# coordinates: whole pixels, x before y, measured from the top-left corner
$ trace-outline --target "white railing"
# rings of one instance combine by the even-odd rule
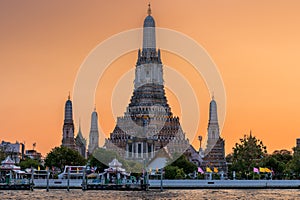
[[[66,179],[49,179],[49,187],[67,187],[68,185],[68,180]],[[47,179],[33,179],[34,187],[47,187]],[[82,179],[70,179],[69,182],[69,186],[72,187],[81,187],[83,182]]]

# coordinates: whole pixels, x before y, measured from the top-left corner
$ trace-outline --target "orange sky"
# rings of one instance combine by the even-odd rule
[[[226,142],[226,153],[230,153],[233,146],[241,137],[251,129],[253,134],[263,141],[270,152],[276,149],[291,149],[295,144],[295,139],[300,136],[299,118],[300,108],[298,104],[300,98],[299,89],[300,61],[299,57],[300,43],[300,2],[296,0],[251,0],[246,1],[232,0],[227,1],[219,0],[208,1],[202,0],[162,0],[151,0],[152,10],[157,26],[172,29],[183,33],[194,39],[206,49],[218,67],[224,83],[227,99],[226,117],[222,134]],[[84,59],[95,46],[112,35],[129,29],[141,27],[146,14],[148,1],[139,0],[89,1],[59,0],[47,1],[4,1],[0,2],[0,68],[0,89],[1,93],[0,108],[0,140],[26,142],[26,148],[32,148],[32,143],[37,142],[37,150],[45,154],[52,148],[61,144],[64,106],[69,91],[72,91],[76,75]],[[99,82],[96,97],[97,108],[104,134],[108,135],[114,128],[114,119],[109,109],[105,106],[111,96],[102,96],[109,93],[111,81],[117,80],[126,70],[133,68],[136,61],[136,52],[122,56],[110,66],[108,76]],[[209,97],[209,92],[201,78],[193,76],[190,66],[185,60],[163,51],[162,57],[163,63],[178,70],[188,78],[197,94],[201,114],[200,127],[197,134],[206,134]],[[181,116],[179,102],[175,100],[176,95],[168,93],[168,98],[174,114]],[[120,100],[124,112],[132,93],[129,89],[128,98]],[[84,127],[84,135],[88,134],[89,127]],[[197,149],[199,144],[196,140],[193,144]],[[76,134],[78,129],[76,124]]]

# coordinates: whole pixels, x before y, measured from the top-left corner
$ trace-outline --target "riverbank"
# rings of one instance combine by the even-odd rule
[[[162,180],[162,187],[165,189],[300,189],[300,180]],[[68,185],[67,179],[49,179],[49,189],[66,189]],[[69,189],[82,189],[82,180],[75,179],[71,179],[69,183]],[[42,189],[47,187],[47,183],[46,180],[40,179],[34,179],[34,188]],[[149,189],[161,189],[161,180],[149,180],[149,185],[150,183]]]
[[[300,180],[163,180],[162,182],[163,188],[168,189],[300,189]],[[161,180],[149,180],[150,189],[157,189],[161,187]]]

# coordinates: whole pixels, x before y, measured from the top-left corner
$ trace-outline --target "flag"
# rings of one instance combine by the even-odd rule
[[[211,173],[212,173],[212,170],[208,167],[206,167],[206,172]]]
[[[218,168],[214,167],[214,173],[218,173]]]
[[[198,167],[198,172],[202,174],[204,174],[204,172],[201,167]]]
[[[261,167],[259,167],[259,172],[266,172],[266,169]]]
[[[254,174],[255,173],[259,173],[259,169],[255,167],[253,169]]]
[[[40,166],[38,164],[38,171],[40,171]]]
[[[273,171],[268,168],[265,168],[265,172],[270,173]]]

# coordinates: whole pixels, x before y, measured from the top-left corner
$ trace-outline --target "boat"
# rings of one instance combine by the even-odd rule
[[[85,166],[69,166],[67,164],[64,168],[64,171],[60,174],[58,176],[59,179],[83,179],[84,172],[85,168]]]

